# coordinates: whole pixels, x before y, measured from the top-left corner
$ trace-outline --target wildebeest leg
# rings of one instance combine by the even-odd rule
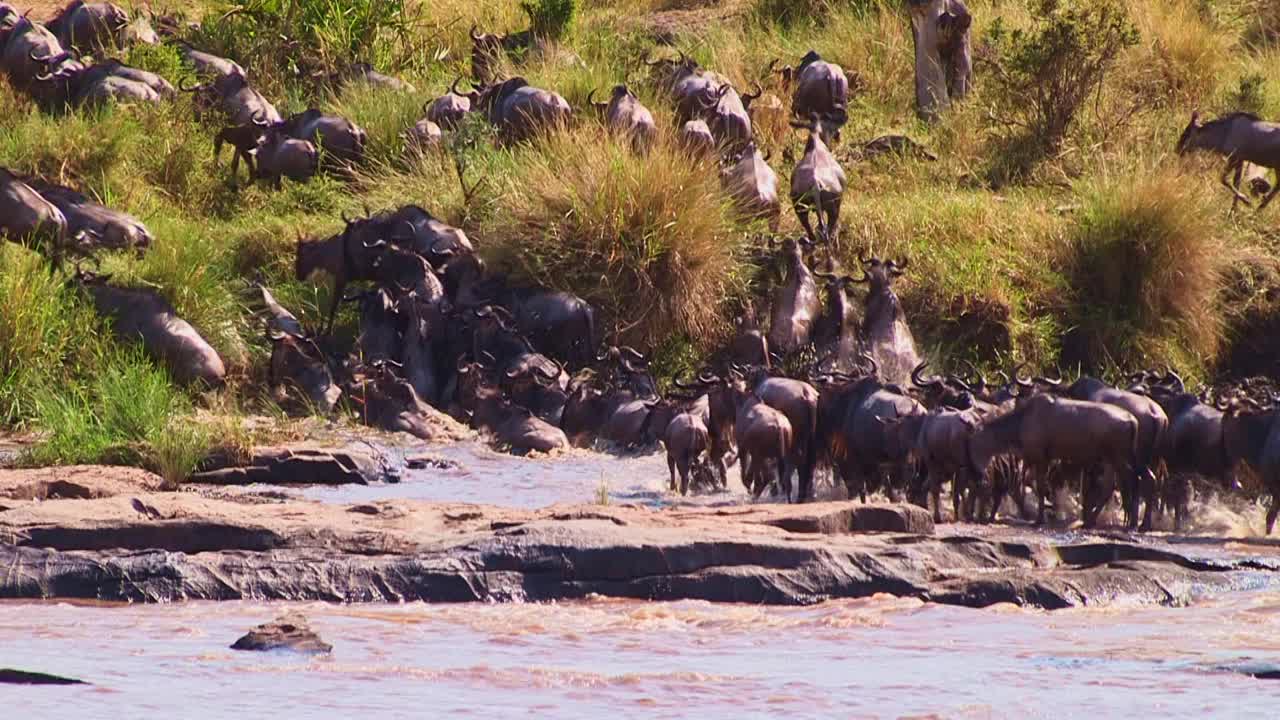
[[[1266,534],[1269,536],[1272,532],[1278,515],[1280,515],[1280,496],[1273,490],[1269,508],[1266,517]]]
[[[1280,171],[1277,172],[1277,184],[1263,200],[1258,207],[1258,212],[1266,208],[1280,191]]]
[[[795,212],[803,227],[807,236],[811,242],[817,242],[817,240],[809,219],[809,205],[803,200],[795,202]]]
[[[689,488],[690,462],[688,456],[677,459],[677,464],[680,477],[680,493],[683,497],[688,494]]]
[[[1244,160],[1232,157],[1229,161],[1220,178],[1221,184],[1232,192],[1235,199],[1233,203],[1233,210],[1238,202],[1244,202],[1247,206],[1252,206],[1252,201],[1229,182],[1228,177],[1234,172],[1238,181]]]
[[[1138,474],[1138,481],[1143,490],[1141,494],[1145,500],[1145,505],[1142,522],[1139,528],[1143,533],[1151,530],[1153,526],[1153,511],[1157,501],[1156,478],[1150,469],[1144,467]],[[1137,509],[1135,504],[1135,515]]]
[[[669,484],[669,488],[673,493],[676,489],[676,461],[675,457],[669,454],[667,460],[669,468],[670,477]]]
[[[333,296],[330,301],[327,324],[324,334],[327,337],[331,335],[335,321],[337,309],[345,290],[345,279],[340,278],[335,281],[333,292]]]
[[[988,523],[992,523],[996,522],[998,510],[1009,490],[1010,483],[1007,476],[1002,473],[991,474],[989,481],[984,484],[989,484],[992,490],[991,495],[989,514],[984,522]]]
[[[942,523],[940,499],[941,491],[944,480],[941,472],[937,470],[936,465],[930,467],[929,476],[930,493],[933,507],[933,518],[935,523]]]
[[[839,216],[843,199],[837,195],[831,202],[828,209],[829,216],[826,223],[827,241],[832,244],[835,248],[839,249]]]
[[[1036,525],[1043,525],[1045,522],[1046,506],[1046,498],[1049,488],[1048,468],[1042,465],[1032,465],[1028,468],[1033,477],[1038,498],[1038,509]]]

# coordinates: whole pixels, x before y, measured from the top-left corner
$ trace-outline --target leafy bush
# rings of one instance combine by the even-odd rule
[[[1232,92],[1230,98],[1230,105],[1235,110],[1259,114],[1263,112],[1267,103],[1266,92],[1266,78],[1258,73],[1250,73],[1240,78],[1236,87]]]
[[[245,0],[227,13],[219,11],[206,17],[199,32],[198,44],[235,59],[250,68],[258,85],[265,78],[281,86],[284,77],[328,74],[356,62],[368,62],[380,67],[400,68],[425,61],[426,53],[420,52],[419,37],[413,30],[415,16],[410,4],[402,0]]]
[[[523,0],[520,5],[529,18],[531,25],[531,29],[536,35],[555,39],[563,37],[572,24],[576,10],[575,0]]]
[[[987,60],[992,69],[992,113],[1005,124],[1019,128],[1043,148],[1051,150],[1059,147],[1084,103],[1101,85],[1106,73],[1122,50],[1137,43],[1138,35],[1121,0],[1038,0],[1030,27],[1009,29],[1000,17],[995,20],[986,38],[997,57]]]

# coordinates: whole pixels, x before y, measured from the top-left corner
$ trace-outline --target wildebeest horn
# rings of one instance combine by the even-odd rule
[[[477,25],[473,23],[469,31],[470,38],[475,42],[479,41],[485,36],[482,34],[477,34]]]
[[[178,84],[179,89],[184,92],[198,92],[206,87],[202,84],[198,84],[188,87],[186,83],[191,78],[185,77],[179,79]]]
[[[971,361],[965,360],[964,362],[974,377],[976,377],[976,383],[980,388],[984,389],[988,386],[988,382],[984,375],[980,371]]]
[[[347,216],[344,209],[340,213],[340,217],[346,225],[351,225],[354,221]]]
[[[656,66],[664,62],[660,59],[656,60],[651,60],[651,53],[647,52],[646,53],[642,60],[643,63],[648,66]]]
[[[269,329],[267,333],[268,338],[274,342],[279,342],[285,340],[288,335],[284,331],[276,329]]]
[[[44,64],[51,64],[65,60],[70,57],[70,53],[66,52],[49,54],[42,57],[38,57],[35,50],[31,50],[28,54],[29,59],[33,62]]]
[[[776,70],[777,65],[780,63],[780,59],[776,58],[771,60],[766,68],[765,73],[766,76],[773,74]]]
[[[688,383],[684,382],[677,377],[672,379],[672,383],[675,387],[686,390],[697,390],[702,388],[705,384],[700,377],[697,383]]]
[[[1013,373],[1013,379],[1015,384],[1021,388],[1030,389],[1034,388],[1033,382],[1022,378],[1020,372],[1026,367],[1027,363],[1023,362],[1015,367]]]
[[[1172,384],[1176,386],[1178,392],[1185,392],[1185,385],[1182,377],[1170,367],[1166,367],[1167,371],[1163,379],[1163,382]]]
[[[942,385],[942,381],[939,377],[925,378],[920,375],[928,365],[928,361],[922,361],[912,370],[911,375],[912,383],[916,386],[923,389],[930,389],[938,387]]]
[[[705,385],[718,384],[722,381],[720,377],[705,370],[699,373],[697,380],[701,383]]]
[[[866,265],[872,264],[876,259],[867,257],[860,252],[859,251],[858,258],[861,264]]]
[[[859,354],[859,359],[866,363],[870,368],[870,375],[874,376],[878,376],[879,372],[879,366],[876,360],[868,353],[864,353]]]
[[[646,363],[647,361],[644,355],[640,353],[630,346],[621,346],[619,349],[620,352],[631,357],[635,362]]]
[[[375,249],[387,246],[387,243],[385,239],[379,238],[370,243],[368,240],[362,240],[362,245],[367,249]]]
[[[856,279],[850,278],[851,282],[858,284],[866,284],[870,282],[870,276],[863,270],[861,273],[861,277]]]
[[[1048,378],[1039,376],[1034,378],[1034,382],[1046,385],[1050,387],[1057,387],[1061,385],[1063,381],[1059,372],[1059,377],[1055,378]]]
[[[251,117],[251,123],[256,126],[261,127],[266,127],[270,125],[266,117],[266,113],[260,110],[253,113]]]
[[[589,92],[587,99],[590,106],[597,108],[606,108],[609,103],[599,102],[595,102],[593,99],[596,88],[592,88]]]
[[[763,90],[759,82],[754,82],[755,88],[755,93],[745,93],[741,95],[741,99],[745,107],[749,106],[751,102],[758,98],[763,94]]]

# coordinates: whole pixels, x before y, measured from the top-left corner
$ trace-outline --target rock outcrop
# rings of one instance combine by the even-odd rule
[[[1052,608],[1126,601],[1175,605],[1212,590],[1258,586],[1277,577],[1275,561],[1225,556],[1215,560],[1195,559],[1169,548],[1101,538],[1061,545],[1030,531],[948,529],[937,536],[927,512],[912,506],[847,503],[658,509],[630,506],[562,506],[533,510],[395,500],[347,506],[199,492],[161,493],[134,489],[116,495],[103,488],[95,498],[19,502],[0,513],[0,561],[8,570],[0,581],[2,598],[74,598],[150,602],[192,599],[263,599],[353,602],[408,601],[541,601],[599,595],[658,600],[691,599],[732,602],[799,604],[884,593],[975,607],[1004,602]]]
[[[310,628],[305,618],[294,615],[288,615],[255,627],[229,647],[234,650],[249,651],[277,651],[281,650],[307,654],[325,654],[332,651],[332,645],[325,642]]]

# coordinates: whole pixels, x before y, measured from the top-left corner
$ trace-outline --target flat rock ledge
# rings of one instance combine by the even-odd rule
[[[120,480],[80,498],[19,501],[0,512],[0,598],[76,598],[146,602],[241,599],[355,602],[547,601],[597,595],[656,600],[698,599],[726,602],[800,604],[885,593],[936,602],[979,607],[1003,602],[1053,608],[1121,602],[1181,605],[1207,593],[1263,586],[1280,580],[1280,566],[1272,559],[1226,556],[1212,560],[1196,559],[1165,547],[1103,538],[1060,545],[1036,533],[935,534],[928,514],[915,506],[830,503],[656,510],[637,506],[556,506],[534,511],[459,504],[393,501],[344,506],[289,499],[269,502],[195,492],[153,492],[145,481],[132,489]]]

